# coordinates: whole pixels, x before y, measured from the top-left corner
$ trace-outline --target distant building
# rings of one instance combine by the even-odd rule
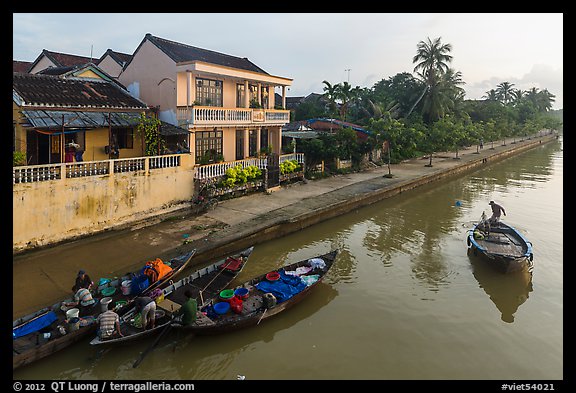
[[[32,64],[32,62],[25,61],[21,61],[13,60],[13,72],[16,72],[27,73],[29,69]]]
[[[55,52],[44,49],[31,65],[28,71],[29,73],[34,74],[38,73],[43,70],[50,67],[64,67],[81,65],[89,63],[94,63],[94,59],[87,57]]]
[[[108,49],[100,58],[97,63],[99,67],[105,71],[114,78],[118,78],[122,72],[124,68],[132,59],[132,55],[115,51]]]

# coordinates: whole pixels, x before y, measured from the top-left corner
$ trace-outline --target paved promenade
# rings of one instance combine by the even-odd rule
[[[15,300],[13,312],[15,317],[68,295],[76,272],[81,268],[90,272],[93,279],[109,276],[110,272],[125,272],[142,265],[144,261],[160,257],[164,260],[193,248],[198,249],[192,264],[200,264],[239,249],[285,235],[322,221],[403,192],[417,192],[419,186],[466,171],[472,171],[554,139],[556,135],[546,135],[528,140],[512,142],[488,144],[477,154],[475,146],[459,152],[459,158],[455,159],[455,152],[436,153],[433,157],[432,167],[428,167],[429,158],[417,158],[391,166],[391,178],[387,178],[388,166],[375,167],[367,171],[296,183],[269,194],[257,193],[220,202],[216,209],[196,217],[182,212],[150,220],[121,231],[114,231],[14,257],[14,298],[19,293],[27,293],[26,285],[20,284],[16,277],[28,277],[39,290],[28,294],[26,299]]]

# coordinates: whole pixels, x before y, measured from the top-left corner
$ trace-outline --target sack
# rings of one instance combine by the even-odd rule
[[[154,283],[167,275],[172,272],[172,268],[166,264],[159,258],[155,259],[157,260],[147,262],[145,267],[143,273],[149,277],[150,284]]]

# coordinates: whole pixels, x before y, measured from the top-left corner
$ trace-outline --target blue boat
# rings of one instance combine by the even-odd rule
[[[480,256],[497,270],[503,273],[508,273],[521,270],[532,264],[533,258],[533,254],[532,243],[527,240],[520,232],[513,227],[503,222],[497,222],[488,224],[488,220],[482,220],[467,232],[467,240],[468,250],[476,256]]]

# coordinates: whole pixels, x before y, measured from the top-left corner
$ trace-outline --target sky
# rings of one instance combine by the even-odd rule
[[[294,79],[286,96],[305,96],[311,93],[324,93],[325,79],[332,85],[346,81],[353,86],[371,88],[377,82],[403,72],[415,74],[413,60],[419,42],[441,38],[441,42],[452,46],[450,68],[461,72],[467,99],[480,99],[502,82],[510,82],[514,89],[546,89],[556,97],[552,109],[563,109],[563,13],[174,13],[13,13],[13,60],[34,61],[43,50],[99,58],[107,49],[132,54],[147,33],[176,42],[248,59],[271,75]]]

